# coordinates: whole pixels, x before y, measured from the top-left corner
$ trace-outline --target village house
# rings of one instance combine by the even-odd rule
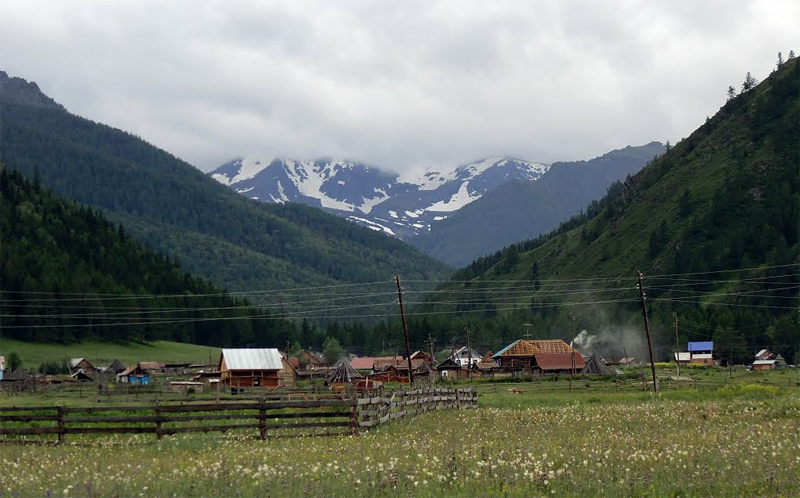
[[[755,359],[752,364],[752,369],[755,371],[760,371],[780,369],[786,368],[787,364],[784,359],[780,354],[775,354],[766,349],[763,349],[756,354]]]
[[[418,350],[411,354],[411,359],[413,360],[417,359],[421,359],[427,363],[433,364],[433,360],[430,355],[421,350]]]
[[[142,367],[141,362],[128,367],[123,371],[117,375],[118,382],[131,384],[132,385],[146,385],[150,383],[150,375],[148,371]]]
[[[755,360],[770,360],[775,358],[775,355],[768,349],[761,349],[761,350],[757,352],[755,356]]]
[[[712,365],[714,364],[713,355],[713,342],[711,341],[688,342],[688,351],[690,354],[690,364]]]
[[[85,358],[73,358],[69,360],[70,369],[70,373],[74,374],[81,369],[86,375],[93,374],[97,369]]]
[[[83,369],[80,369],[74,373],[70,376],[70,378],[76,381],[83,382],[92,382],[93,378],[82,370]]]
[[[483,357],[478,352],[473,349],[464,346],[453,352],[449,358],[454,362],[461,366],[465,366],[477,364]]]
[[[674,358],[676,362],[681,363],[687,364],[690,363],[691,357],[691,353],[687,352],[676,352],[678,353],[674,353]]]
[[[116,359],[106,368],[105,372],[107,373],[116,375],[124,371],[126,367],[120,360]]]
[[[408,382],[409,361],[399,356],[392,356],[390,357],[379,357],[374,359],[373,364],[373,372],[371,375],[374,379],[386,382]],[[412,375],[424,374],[426,377],[430,371],[429,367],[423,370],[422,367],[428,364],[421,358],[411,360]]]
[[[492,358],[496,360],[504,371],[515,372],[526,372],[542,374],[579,372],[585,365],[582,355],[562,340],[517,340],[499,351]]]
[[[166,365],[162,362],[148,361],[146,362],[139,362],[139,365],[144,369],[148,371],[151,375],[158,374],[162,374],[166,373]]]
[[[496,372],[500,371],[500,367],[498,363],[494,360],[490,358],[485,358],[480,360],[475,366],[482,377],[494,377]]]
[[[283,369],[282,357],[279,351],[274,348],[250,349],[229,349],[222,349],[218,364],[218,368],[223,385],[236,388],[247,387],[276,388],[280,382],[280,374]]]
[[[282,368],[279,374],[279,387],[296,387],[299,374],[297,368],[292,363],[286,353],[281,352],[281,360]]]
[[[308,350],[302,350],[297,355],[299,370],[309,370],[313,371],[322,370],[327,370],[329,365],[323,360],[322,355]]]
[[[13,371],[6,374],[3,379],[3,382],[10,383],[14,383],[25,382],[29,381],[33,379],[32,375],[26,371],[23,367],[19,367]]]
[[[448,380],[465,379],[469,378],[470,373],[465,364],[464,367],[451,356],[436,366],[436,370],[439,372],[439,376],[444,380]],[[477,366],[473,365],[473,369],[477,370]]]
[[[374,363],[375,357],[356,357],[349,361],[351,367],[356,370],[363,374],[370,374],[374,373]]]

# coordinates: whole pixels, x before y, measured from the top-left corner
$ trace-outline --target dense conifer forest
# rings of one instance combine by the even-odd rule
[[[41,186],[38,177],[29,182],[19,173],[0,165],[0,220],[2,227],[0,258],[0,312],[3,336],[30,341],[68,343],[90,339],[119,342],[167,340],[217,346],[270,345],[284,342],[297,331],[294,324],[252,307],[246,301],[226,294],[207,281],[192,276],[180,269],[176,262],[143,246],[127,234],[122,226],[114,226],[96,209],[63,200]]]

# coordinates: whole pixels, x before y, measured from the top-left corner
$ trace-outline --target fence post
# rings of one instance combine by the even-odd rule
[[[158,400],[155,401],[154,411],[156,419],[155,426],[156,434],[158,440],[162,440],[162,430],[161,413]]]
[[[64,408],[62,404],[57,407],[57,414],[58,418],[57,422],[58,430],[58,444],[62,443],[64,439]]]
[[[263,397],[259,397],[259,423],[258,421],[259,429],[260,439],[265,441],[267,432],[266,421],[266,406]]]
[[[352,396],[351,398],[350,423],[350,431],[351,435],[356,435],[358,432],[358,396]]]

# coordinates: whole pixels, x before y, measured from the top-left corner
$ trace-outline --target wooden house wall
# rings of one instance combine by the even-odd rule
[[[261,387],[274,388],[278,387],[279,381],[279,371],[275,370],[226,370],[221,373],[221,380],[225,385],[233,387]]]
[[[509,357],[505,358],[501,357],[500,360],[502,369],[508,371],[531,371],[532,357]]]

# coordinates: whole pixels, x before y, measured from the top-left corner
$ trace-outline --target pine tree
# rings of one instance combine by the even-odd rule
[[[749,71],[748,71],[746,75],[745,79],[742,85],[742,93],[746,92],[750,90],[755,87],[758,83],[757,79],[753,77]]]

